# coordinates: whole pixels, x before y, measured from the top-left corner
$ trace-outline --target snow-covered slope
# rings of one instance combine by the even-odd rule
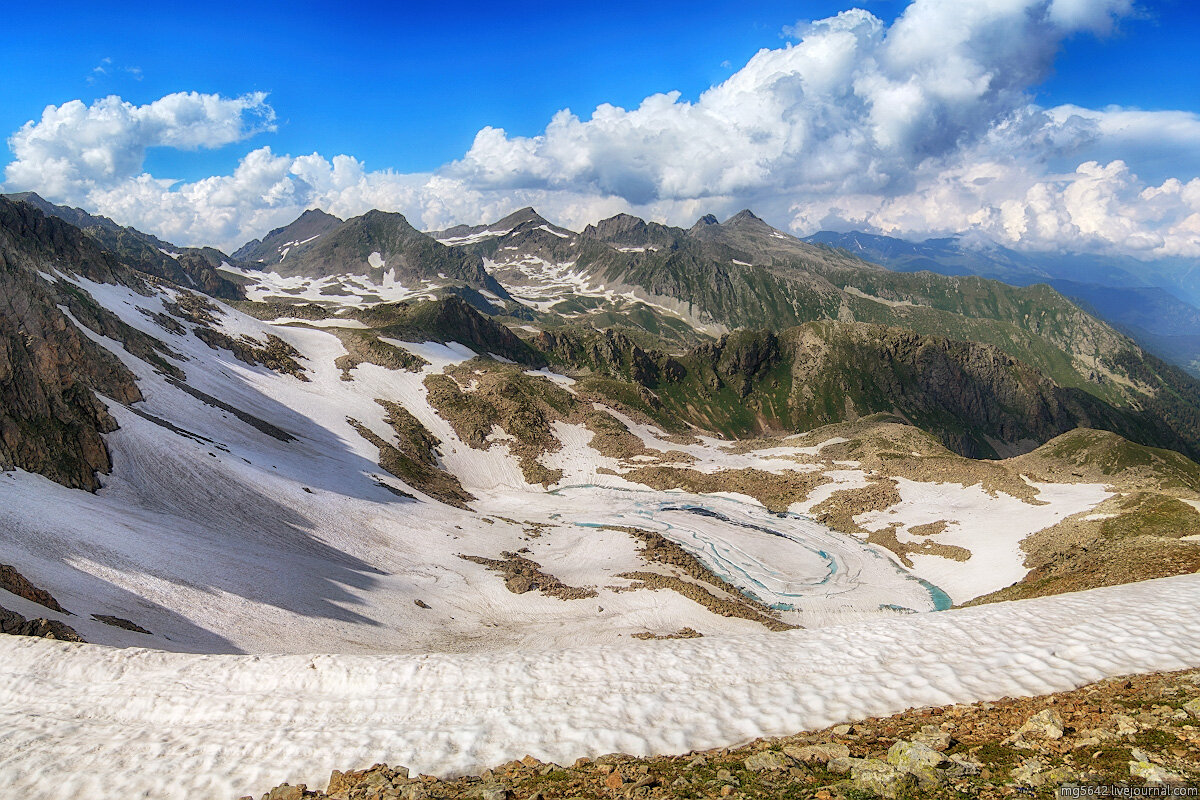
[[[0,553],[73,614],[68,617],[0,589],[0,607],[67,622],[93,644],[78,646],[0,636],[0,786],[31,799],[81,796],[234,797],[287,781],[319,784],[330,771],[385,761],[439,773],[476,769],[527,753],[559,761],[616,750],[644,753],[717,746],[917,705],[1065,689],[1108,674],[1200,665],[1200,634],[1189,620],[1200,595],[1200,577],[1191,576],[1028,602],[944,611],[1025,577],[1022,542],[1065,519],[1085,518],[1114,496],[1105,483],[955,480],[951,472],[921,472],[917,450],[909,477],[893,477],[835,451],[852,440],[823,432],[756,444],[668,434],[598,403],[569,377],[488,358],[457,342],[396,338],[395,326],[364,344],[366,324],[349,313],[313,323],[286,317],[268,323],[162,284],[135,290],[73,275],[42,273],[163,346],[161,356],[135,355],[126,346],[62,311],[135,373],[143,400],[128,405],[102,397],[120,428],[104,437],[114,466],[93,495],[20,470],[0,474]],[[383,457],[423,441],[428,470],[456,483],[462,502],[442,502],[437,487]],[[877,494],[851,509],[843,534],[816,519],[854,491]],[[532,457],[527,429],[543,407],[550,410]],[[690,641],[635,641],[674,634],[686,627],[704,636]],[[391,366],[372,346],[408,352]],[[104,623],[100,617],[128,619],[149,634]]]
[[[11,796],[39,800],[66,800],[78,797],[230,798],[259,793],[284,781],[322,787],[330,772],[385,762],[437,775],[476,771],[528,754],[560,763],[608,752],[673,753],[733,744],[921,706],[1066,690],[1106,676],[1200,665],[1200,629],[1192,622],[1200,594],[1200,576],[1185,576],[1071,595],[805,631],[502,654],[381,656],[195,656],[0,637],[0,783]]]
[[[1086,513],[1110,495],[1101,486],[1044,484],[1035,502],[954,485],[906,482],[898,506],[858,517],[866,528],[902,521],[898,536],[928,519],[947,522],[941,538],[970,554],[965,563],[936,555],[916,556],[911,571],[885,548],[830,529],[803,515],[834,491],[868,480],[855,462],[821,462],[822,446],[778,446],[747,452],[710,437],[679,445],[616,411],[610,413],[644,445],[644,453],[621,459],[597,452],[584,425],[554,422],[559,448],[539,461],[562,476],[550,486],[528,484],[505,429],[495,426],[488,449],[471,448],[431,404],[425,378],[476,356],[463,345],[385,340],[427,361],[417,373],[363,362],[345,374],[334,362],[347,352],[335,329],[261,322],[224,306],[212,306],[209,330],[238,341],[264,342],[274,335],[295,350],[305,380],[246,363],[197,339],[191,320],[170,334],[155,320],[178,311],[176,290],[160,287],[149,295],[72,276],[70,280],[131,326],[166,341],[187,381],[173,380],[107,338],[86,332],[136,372],[145,401],[130,407],[106,401],[121,428],[107,437],[115,468],[96,495],[72,490],[20,471],[0,475],[0,543],[10,561],[77,615],[61,618],[95,643],[197,652],[406,652],[549,649],[587,642],[610,646],[642,632],[665,636],[687,626],[712,637],[763,630],[753,616],[726,615],[718,606],[733,588],[770,608],[783,623],[808,627],[940,609],[1007,585],[1023,577],[1021,539],[1070,515]],[[439,502],[383,471],[378,451],[355,424],[387,443],[397,439],[379,399],[398,404],[440,442],[438,464],[476,498],[465,510]],[[783,515],[769,513],[749,495],[726,492],[705,495],[655,490],[622,476],[648,464],[675,466],[700,474],[820,476],[825,483]],[[647,560],[633,531],[659,534],[691,554],[728,587],[699,586],[716,600],[704,605],[687,586],[655,590],[631,573],[675,573]],[[493,563],[517,553],[583,596],[563,600],[537,591],[513,593]],[[92,614],[121,617],[152,632],[147,636],[95,622]],[[544,371],[529,378],[569,387],[570,380]],[[468,396],[479,381],[456,372]],[[16,600],[0,590],[0,604],[16,608]]]

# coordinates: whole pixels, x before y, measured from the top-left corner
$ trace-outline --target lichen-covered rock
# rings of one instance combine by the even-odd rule
[[[1157,764],[1145,760],[1129,761],[1129,773],[1131,777],[1141,778],[1147,782],[1156,784],[1179,783],[1183,782],[1183,777],[1176,773],[1172,772]]]
[[[826,770],[833,774],[843,775],[852,772],[854,767],[866,760],[849,756],[837,756],[829,760],[826,765]]]
[[[943,783],[943,778],[937,771],[940,766],[949,764],[941,753],[924,744],[904,741],[897,741],[887,752],[887,762],[899,769],[914,775],[923,788],[935,787]]]
[[[1200,697],[1183,704],[1182,709],[1193,718],[1200,719]]]
[[[1061,739],[1064,733],[1064,723],[1058,712],[1053,709],[1043,709],[1028,720],[1010,737],[1004,741],[1014,747],[1029,749],[1034,741],[1049,741]]]
[[[880,759],[866,759],[854,765],[851,771],[851,780],[857,788],[877,794],[885,798],[897,798],[903,793],[914,789],[917,785],[917,777]]]
[[[851,755],[849,748],[845,745],[838,743],[823,744],[802,746],[787,746],[783,748],[783,753],[800,763],[814,763],[826,764],[837,758],[847,758]]]

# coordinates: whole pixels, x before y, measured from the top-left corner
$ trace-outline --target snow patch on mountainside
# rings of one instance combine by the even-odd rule
[[[957,484],[921,483],[902,478],[895,478],[902,502],[885,510],[868,512],[856,516],[855,521],[868,530],[879,530],[896,523],[896,535],[899,542],[923,544],[928,541],[965,549],[972,555],[965,563],[932,555],[912,554],[913,572],[940,586],[957,604],[1019,582],[1028,572],[1020,542],[1030,534],[1056,524],[1067,517],[1091,509],[1113,495],[1101,484],[1031,484],[1038,492],[1038,505],[998,492],[990,495],[981,485],[965,486]],[[925,536],[911,534],[912,527],[940,521],[948,523],[943,531]]]
[[[278,273],[243,269],[223,265],[224,270],[248,280],[245,290],[248,300],[263,301],[305,302],[344,307],[365,307],[379,304],[424,299],[435,299],[435,291],[444,285],[430,280],[425,280],[416,286],[407,286],[395,281],[395,268],[387,268],[380,282],[367,275],[349,274],[321,277],[283,276]],[[367,260],[373,268],[381,269],[386,265],[379,253],[371,253]]]

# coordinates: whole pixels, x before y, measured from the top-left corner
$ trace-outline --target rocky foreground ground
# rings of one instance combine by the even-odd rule
[[[543,763],[530,756],[475,775],[444,780],[383,765],[344,773],[335,771],[325,792],[284,784],[263,795],[263,800],[296,800],[325,797],[346,800],[477,798],[481,800],[552,800],[578,798],[778,798],[782,800],[868,800],[872,798],[975,798],[1054,797],[1062,785],[1158,787],[1160,796],[1200,797],[1200,670],[1105,680],[1073,691],[1044,696],[921,709],[783,738],[758,740],[742,747],[644,759],[618,753],[574,762],[571,766]]]

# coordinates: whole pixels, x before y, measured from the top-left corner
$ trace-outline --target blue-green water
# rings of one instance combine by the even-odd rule
[[[686,502],[663,502],[659,492],[604,487],[603,491],[624,492],[654,496],[654,500],[636,501],[622,516],[632,516],[654,521],[658,531],[701,560],[710,571],[737,588],[747,596],[781,611],[799,611],[805,600],[812,598],[804,593],[768,589],[761,578],[721,554],[719,546],[727,543],[708,541],[691,529],[686,536],[672,535],[677,529],[666,517],[673,513],[688,513],[713,519],[725,525],[740,527],[788,540],[817,557],[823,565],[824,576],[805,583],[806,589],[827,584],[840,572],[838,559],[802,536],[782,529],[787,527],[735,520],[711,506],[697,501],[695,496],[688,497]],[[936,585],[905,570],[874,549],[852,540],[863,553],[886,562],[888,566],[905,579],[917,582],[927,593],[935,611],[948,610],[953,604],[949,596]],[[772,517],[782,520],[794,520],[810,526],[819,524],[806,517],[788,512],[771,512]],[[756,564],[764,573],[785,583],[788,577],[766,564]],[[571,490],[600,488],[593,485],[561,487],[549,493],[557,495]],[[611,523],[574,521],[577,526],[599,528]],[[881,608],[909,610],[904,607],[885,604]],[[824,531],[833,536],[842,536],[822,525]],[[738,503],[728,498],[721,498],[721,503]]]

